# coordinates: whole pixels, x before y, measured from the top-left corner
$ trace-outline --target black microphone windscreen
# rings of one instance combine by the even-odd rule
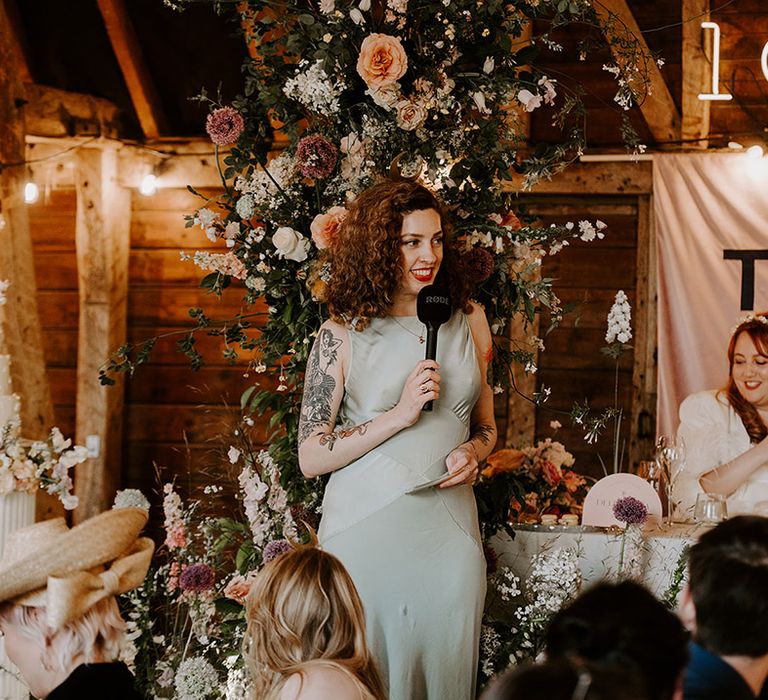
[[[452,309],[451,300],[449,295],[445,290],[433,285],[428,285],[420,290],[417,299],[417,313],[419,320],[427,326],[431,326],[435,327],[447,322],[451,318]]]

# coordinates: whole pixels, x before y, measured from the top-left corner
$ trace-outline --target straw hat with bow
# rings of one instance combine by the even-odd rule
[[[10,601],[14,604],[45,607],[48,626],[55,631],[81,616],[101,600],[133,589],[141,585],[148,569],[154,549],[153,540],[137,537],[147,521],[147,512],[139,508],[119,508],[102,513],[83,522],[70,529],[63,518],[47,520],[13,532],[7,537],[0,565],[0,602]]]

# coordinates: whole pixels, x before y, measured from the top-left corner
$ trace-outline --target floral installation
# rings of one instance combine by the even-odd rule
[[[263,565],[288,550],[316,524],[317,516],[315,510],[291,508],[276,464],[267,451],[255,449],[241,428],[234,433],[240,442],[229,446],[225,459],[237,488],[237,501],[242,512],[223,517],[206,512],[213,497],[221,493],[223,486],[206,485],[201,498],[184,499],[172,483],[163,484],[163,526],[165,537],[158,557],[159,565],[151,571],[143,587],[126,595],[127,616],[131,643],[123,658],[134,670],[143,693],[155,698],[248,698],[246,677],[239,651],[245,628],[244,603],[253,580]],[[115,504],[137,503],[142,494],[120,492]]]
[[[612,473],[620,472],[624,456],[624,443],[621,434],[623,415],[623,409],[619,407],[619,362],[622,355],[633,347],[628,343],[632,340],[631,317],[631,308],[624,290],[619,290],[616,294],[607,318],[607,328],[605,338],[607,345],[601,348],[601,353],[614,361],[614,406],[606,409],[596,416],[590,414],[590,408],[586,402],[582,405],[575,405],[571,413],[571,418],[573,422],[584,427],[585,432],[584,439],[591,444],[596,443],[603,430],[613,419]],[[602,457],[598,454],[604,472],[607,476],[608,471]]]
[[[617,574],[618,578],[631,577],[639,577],[641,573],[641,546],[643,542],[642,529],[648,518],[649,514],[647,506],[637,498],[628,495],[620,498],[614,503],[612,511],[614,516],[619,522],[624,523],[624,528],[621,535],[621,542]]]
[[[488,598],[481,631],[480,646],[480,670],[478,682],[481,688],[495,675],[503,671],[511,665],[537,660],[543,651],[545,631],[551,617],[580,592],[582,581],[577,552],[573,547],[539,551],[535,556],[524,582],[508,567],[502,567],[490,574],[488,581]]]
[[[547,437],[532,446],[515,449],[511,448],[499,450],[489,456],[477,489],[482,521],[489,535],[509,522],[538,522],[543,514],[565,515],[569,513],[580,514],[584,498],[588,489],[586,478],[573,470],[574,458],[561,443]]]
[[[88,457],[87,449],[83,446],[73,445],[71,439],[65,439],[60,430],[55,426],[45,440],[27,440],[18,436],[18,403],[14,415],[3,428],[0,443],[0,495],[6,495],[15,491],[30,493],[34,493],[41,488],[50,494],[56,496],[68,511],[78,506],[78,498],[72,493],[73,482],[69,472],[73,467],[86,461]]]

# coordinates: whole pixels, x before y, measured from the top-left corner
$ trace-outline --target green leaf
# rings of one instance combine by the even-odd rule
[[[250,398],[257,389],[256,384],[247,388],[243,393],[241,397],[240,403],[241,409],[245,409],[249,402]]]

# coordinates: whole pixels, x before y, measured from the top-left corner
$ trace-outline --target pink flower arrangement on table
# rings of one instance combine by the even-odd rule
[[[512,496],[510,503],[509,517],[511,521],[538,520],[542,514],[562,515],[567,513],[580,514],[588,486],[585,477],[573,471],[574,459],[561,443],[548,438],[534,445],[518,449],[505,449],[497,451],[488,458],[483,477],[487,479],[497,478],[503,475],[516,481],[523,498]]]

